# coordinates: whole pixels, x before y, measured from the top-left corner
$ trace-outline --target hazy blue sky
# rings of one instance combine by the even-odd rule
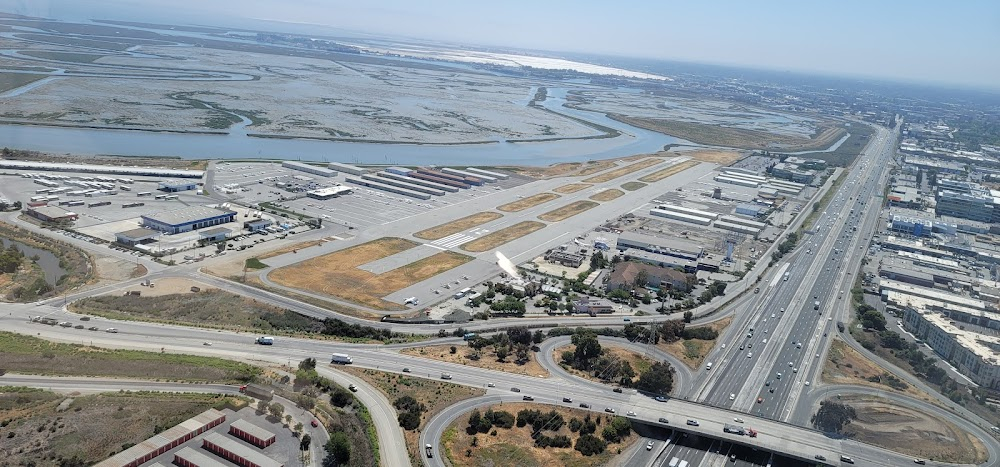
[[[325,25],[352,30],[478,44],[682,60],[788,70],[825,72],[1000,88],[1000,0],[962,0],[951,2],[916,0],[899,1],[813,0],[640,1],[554,0],[350,0],[0,0],[0,9],[61,18],[99,17],[163,22],[180,20],[204,24],[230,23],[240,18],[256,18]]]

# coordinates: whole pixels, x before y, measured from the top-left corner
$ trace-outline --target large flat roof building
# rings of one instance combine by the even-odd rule
[[[324,177],[332,177],[337,175],[336,171],[330,169],[296,161],[282,161],[282,167],[316,175]]]
[[[143,226],[155,230],[170,234],[176,234],[235,221],[236,212],[231,210],[204,206],[193,206],[173,210],[160,212],[141,216]]]
[[[950,319],[936,312],[907,307],[903,316],[904,327],[927,344],[945,360],[978,385],[995,390],[1000,388],[1000,358],[996,352],[1000,347],[1000,337],[972,332],[955,325]]]
[[[674,238],[665,238],[631,232],[623,232],[618,236],[617,249],[624,250],[631,248],[656,253],[662,254],[692,261],[697,261],[701,256],[703,252],[703,248],[695,243],[681,240]]]
[[[78,214],[55,206],[40,205],[42,206],[29,207],[25,210],[25,214],[45,222],[74,221],[78,219]]]

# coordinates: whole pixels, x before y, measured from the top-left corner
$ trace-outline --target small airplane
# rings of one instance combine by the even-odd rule
[[[405,299],[404,304],[405,305],[418,305],[420,300],[416,297],[410,297]]]

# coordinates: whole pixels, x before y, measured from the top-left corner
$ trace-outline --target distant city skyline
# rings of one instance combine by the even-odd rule
[[[476,45],[660,59],[834,75],[865,77],[1000,90],[1000,59],[995,50],[1000,41],[1000,1],[974,0],[946,4],[921,0],[902,3],[849,0],[833,2],[765,1],[658,2],[627,0],[613,4],[591,0],[472,2],[457,0],[347,2],[340,0],[105,0],[0,0],[0,11],[70,20],[106,19],[244,27],[261,20],[286,23],[289,33],[307,28],[318,35],[317,25],[357,32]],[[281,29],[281,25],[272,23],[268,29]]]

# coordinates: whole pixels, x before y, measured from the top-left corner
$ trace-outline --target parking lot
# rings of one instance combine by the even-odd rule
[[[529,179],[514,175],[509,179],[461,190],[441,196],[434,196],[429,200],[420,200],[393,193],[346,183],[345,178],[354,176],[339,173],[334,177],[323,177],[282,167],[278,164],[223,164],[219,163],[212,178],[212,185],[228,190],[238,185],[234,192],[225,194],[232,199],[249,204],[270,203],[279,208],[308,216],[322,219],[326,222],[361,229],[424,213],[434,209],[479,198],[527,183]],[[335,186],[338,184],[352,188],[352,194],[324,200],[307,197],[304,191]],[[290,182],[303,191],[294,191],[283,187]]]

